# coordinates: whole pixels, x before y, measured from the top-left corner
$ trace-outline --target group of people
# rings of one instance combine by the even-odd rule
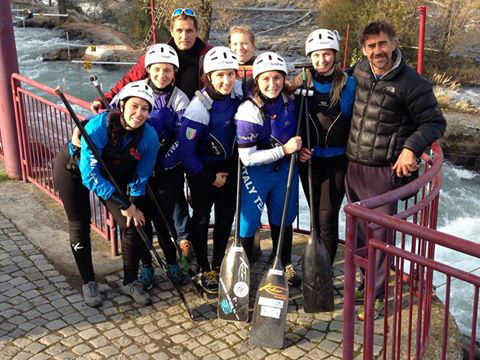
[[[301,279],[291,262],[292,238],[300,178],[308,199],[307,161],[312,160],[313,204],[308,204],[315,215],[317,230],[333,264],[338,246],[338,217],[345,191],[349,201],[358,201],[393,189],[419,167],[416,160],[426,147],[442,135],[446,125],[429,83],[406,64],[397,46],[394,29],[384,21],[371,22],[363,31],[360,39],[366,59],[357,64],[349,75],[336,64],[339,48],[339,33],[326,29],[315,30],[306,39],[305,53],[311,60],[311,70],[307,70],[308,86],[314,92],[308,102],[308,120],[299,111],[300,95],[294,96],[295,89],[304,85],[301,76],[288,79],[287,63],[279,54],[267,51],[254,57],[255,43],[254,35],[248,26],[233,26],[228,35],[228,46],[211,47],[198,38],[198,21],[194,10],[180,7],[172,13],[170,25],[171,41],[151,46],[125,76],[105,95],[113,110],[103,111],[105,106],[98,98],[92,102],[91,109],[96,115],[85,122],[85,128],[123,193],[117,191],[95,158],[85,139],[74,136],[57,157],[55,165],[55,181],[68,216],[71,246],[75,260],[84,283],[83,292],[86,303],[91,306],[101,306],[102,300],[94,274],[91,255],[89,190],[94,192],[107,207],[120,226],[124,275],[122,290],[140,304],[148,305],[151,301],[148,291],[154,284],[152,258],[145,243],[140,239],[135,227],[143,227],[152,242],[152,222],[170,271],[179,283],[185,282],[187,276],[177,264],[176,249],[169,236],[169,229],[173,229],[183,254],[187,256],[192,246],[197,264],[197,280],[208,294],[218,294],[218,273],[227,245],[235,213],[236,197],[237,161],[241,160],[241,180],[240,238],[249,260],[253,262],[253,242],[263,209],[267,207],[274,251],[278,243],[290,156],[299,151],[299,162],[295,165],[290,204],[287,215],[281,259],[290,285],[300,285]],[[213,205],[215,209],[213,236],[213,255],[210,263],[207,250],[208,228]],[[384,258],[377,256],[378,276],[376,296],[380,299],[383,294]],[[296,135],[297,121],[310,122],[310,148],[305,148],[305,130]],[[192,215],[190,219],[184,191],[185,177],[189,188]],[[379,210],[392,214],[396,211],[396,203]],[[148,188],[161,206],[164,217],[160,216]],[[366,241],[359,230],[358,244]]]

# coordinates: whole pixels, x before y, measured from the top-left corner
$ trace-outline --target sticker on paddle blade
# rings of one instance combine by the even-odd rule
[[[287,300],[288,296],[288,289],[285,288],[277,285],[273,285],[270,283],[268,283],[258,290],[261,294],[261,292],[265,292],[270,295],[271,295],[275,298],[281,300]]]
[[[267,306],[261,306],[260,314],[261,315],[259,316],[272,318],[279,319],[281,315],[281,309],[276,308]]]
[[[220,304],[221,308],[224,314],[229,315],[232,313],[234,309],[231,303],[226,299],[225,299],[220,302]]]
[[[242,298],[248,295],[249,293],[249,288],[247,284],[245,282],[241,281],[235,284],[233,289],[234,293],[237,297]]]

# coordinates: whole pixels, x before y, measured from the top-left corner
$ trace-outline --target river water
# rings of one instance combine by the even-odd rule
[[[81,65],[67,62],[41,62],[40,54],[65,45],[63,33],[50,30],[33,28],[15,28],[15,33],[20,70],[21,74],[54,88],[58,85],[62,85],[67,93],[89,101],[97,95],[89,80],[89,75],[96,74],[105,89],[109,89],[128,69],[128,65],[118,70],[106,70],[98,66],[89,71],[84,69]],[[443,166],[443,184],[440,197],[440,204],[438,224],[438,230],[476,242],[480,242],[480,178],[480,174],[453,166],[447,163]],[[468,336],[471,332],[471,320],[473,297],[473,287],[458,280],[452,283],[451,310],[462,332]],[[437,248],[435,258],[447,264],[454,264],[457,268],[480,275],[480,260],[442,248]],[[464,89],[459,89],[455,95],[464,100],[469,100],[480,107],[480,87]],[[445,292],[445,275],[435,275],[435,282],[438,295],[442,298]],[[300,219],[302,224],[308,226],[308,208],[304,199],[301,202],[301,210]],[[341,238],[344,238],[344,225],[345,217],[342,211],[341,216]],[[477,339],[480,339],[480,324],[477,324]],[[53,99],[56,103],[61,103],[57,99]],[[80,43],[73,41],[72,45]]]

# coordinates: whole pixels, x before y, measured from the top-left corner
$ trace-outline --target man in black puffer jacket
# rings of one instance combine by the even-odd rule
[[[355,202],[387,192],[402,185],[402,177],[408,177],[419,168],[416,159],[433,142],[442,136],[446,126],[446,122],[439,108],[430,84],[405,63],[401,53],[396,45],[395,32],[391,25],[382,21],[376,21],[367,25],[361,34],[360,41],[367,59],[357,64],[353,73],[357,86],[350,133],[347,145],[346,153],[349,160],[346,177],[346,189],[349,202]],[[377,252],[377,260],[375,292],[376,299],[375,310],[378,315],[384,293],[386,255]],[[397,210],[397,202],[377,208],[377,211],[393,215]],[[364,226],[358,226],[357,246],[361,247],[365,245]],[[387,241],[386,229],[378,229],[373,236],[377,239]],[[363,312],[359,312],[359,317],[363,318]]]

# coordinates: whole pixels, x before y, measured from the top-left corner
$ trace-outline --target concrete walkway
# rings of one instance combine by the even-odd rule
[[[307,314],[303,312],[301,290],[291,288],[285,348],[281,350],[255,348],[248,344],[250,324],[227,323],[216,318],[216,303],[199,297],[191,287],[186,286],[187,296],[197,315],[195,321],[190,320],[180,301],[158,269],[156,275],[156,286],[152,293],[153,305],[146,307],[135,306],[130,298],[119,293],[121,273],[115,272],[106,276],[100,287],[106,298],[101,308],[93,309],[85,305],[78,286],[72,287],[71,283],[10,220],[0,213],[0,359],[78,359],[128,358],[141,359],[239,359],[297,359],[301,358],[322,359],[340,359],[342,352],[341,263],[335,269],[337,294],[335,300],[335,311],[331,313]],[[262,252],[260,259],[252,268],[253,280],[256,285],[267,267],[267,252]],[[298,256],[294,256],[294,264],[298,261]],[[381,348],[376,346],[377,355]]]

